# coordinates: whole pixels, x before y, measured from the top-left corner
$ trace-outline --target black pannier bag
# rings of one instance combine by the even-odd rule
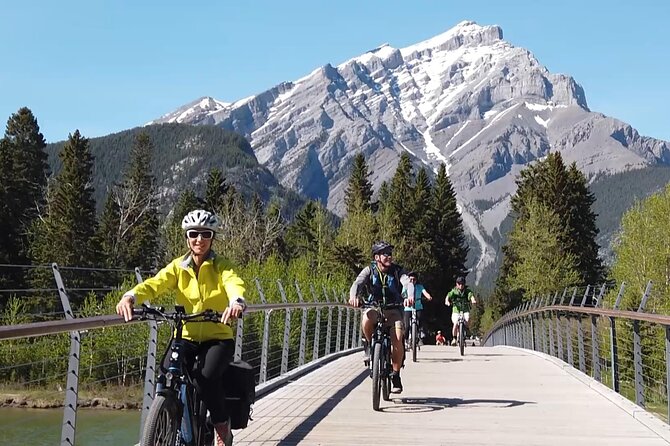
[[[244,361],[233,361],[223,375],[226,403],[230,411],[231,429],[241,429],[246,428],[251,417],[252,411],[252,406],[255,401],[255,386],[256,384],[254,368]]]

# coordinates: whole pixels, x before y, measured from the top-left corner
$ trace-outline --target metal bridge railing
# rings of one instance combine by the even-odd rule
[[[556,357],[614,390],[667,422],[670,417],[670,317],[645,311],[652,295],[652,282],[649,281],[636,309],[620,310],[626,284],[621,284],[617,293],[610,293],[609,308],[606,308],[605,286],[568,289],[528,301],[509,312],[496,322],[483,339],[483,346],[508,345],[537,351]],[[664,296],[656,296],[660,300],[665,300]]]
[[[266,282],[256,279],[247,285],[247,293],[253,296],[251,300],[261,304],[250,304],[244,317],[238,319],[235,331],[235,359],[242,359],[257,369],[257,395],[261,396],[294,377],[307,372],[324,362],[361,349],[360,322],[361,312],[348,306],[345,293],[311,284],[303,288],[297,281],[287,286],[280,281]],[[58,267],[55,263],[52,268],[66,319],[0,326],[0,343],[50,336],[62,340],[62,333],[70,333],[67,371],[59,374],[66,379],[64,411],[60,445],[75,445],[76,423],[80,377],[84,373],[80,368],[81,358],[93,357],[96,347],[102,348],[104,332],[112,327],[116,330],[129,331],[144,325],[142,333],[147,333],[145,357],[124,359],[124,364],[134,361],[141,363],[126,375],[125,365],[118,376],[110,377],[116,380],[143,382],[143,397],[140,430],[152,401],[155,382],[156,365],[167,344],[170,329],[167,325],[153,322],[124,322],[122,317],[115,315],[102,315],[86,317],[75,317],[70,307],[69,294]],[[126,342],[137,342],[134,331],[127,336],[121,335],[118,347],[119,355],[123,356]],[[0,370],[10,368],[35,367],[41,364],[3,364]],[[140,272],[135,270],[137,280],[142,281]],[[51,358],[43,358],[42,362],[48,362]]]

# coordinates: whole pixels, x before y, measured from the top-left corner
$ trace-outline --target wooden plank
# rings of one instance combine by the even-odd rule
[[[380,413],[373,411],[371,400],[371,382],[363,365],[361,353],[341,358],[277,390],[256,403],[253,418],[248,428],[235,432],[235,445],[444,445],[457,444],[480,445],[554,445],[559,444],[582,445],[628,445],[645,446],[668,445],[666,441],[620,408],[551,362],[519,350],[502,347],[467,347],[465,356],[461,358],[456,347],[424,346],[419,353],[419,363],[408,361],[402,372],[404,392],[389,402],[382,401]]]

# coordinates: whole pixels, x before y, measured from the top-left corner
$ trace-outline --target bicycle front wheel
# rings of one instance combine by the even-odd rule
[[[181,420],[181,404],[173,397],[161,395],[156,395],[148,413],[145,422],[140,446],[174,446],[182,443],[177,443],[177,439]]]
[[[412,352],[412,360],[413,362],[417,362],[417,349],[418,345],[417,336],[418,329],[417,324],[415,321],[412,325],[411,332],[412,344],[411,342]]]
[[[375,342],[373,353],[371,360],[373,361],[372,374],[372,403],[374,411],[378,411],[380,406],[380,399],[382,375],[382,346],[380,342]]]
[[[460,355],[462,356],[464,355],[465,339],[465,333],[464,324],[462,321],[459,325],[459,343]]]

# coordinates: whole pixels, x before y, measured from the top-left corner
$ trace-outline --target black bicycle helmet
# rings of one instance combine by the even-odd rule
[[[412,271],[408,273],[407,274],[408,277],[414,277],[418,282],[419,277],[419,273],[415,271]]]
[[[460,276],[456,279],[456,283],[459,284],[465,284],[466,282],[466,280],[464,276]]]
[[[372,254],[373,256],[377,254],[385,253],[389,253],[393,250],[393,246],[388,243],[384,241],[378,241],[373,244],[372,249]]]

